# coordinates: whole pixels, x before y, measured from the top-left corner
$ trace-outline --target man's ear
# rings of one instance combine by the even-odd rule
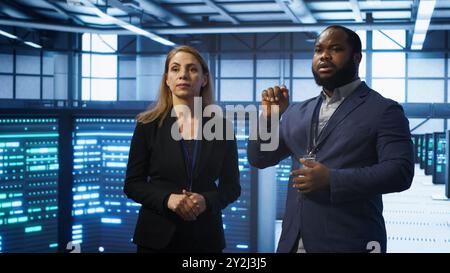
[[[355,63],[360,64],[362,58],[362,54],[360,53],[354,53],[353,55],[354,61]]]

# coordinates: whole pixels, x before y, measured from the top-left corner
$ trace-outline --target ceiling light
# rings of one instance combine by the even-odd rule
[[[18,37],[14,35],[4,31],[0,30],[0,35],[2,35],[9,38],[14,39],[18,39]]]
[[[167,46],[175,46],[176,44],[171,41],[152,33],[140,28],[121,20],[109,15],[101,10],[91,2],[88,0],[78,0],[81,2],[86,6],[93,8],[93,10],[98,16],[106,21],[117,25],[121,27],[129,30],[139,35],[141,35],[151,39],[159,43],[163,44]]]
[[[40,49],[41,47],[42,49],[42,46],[32,42],[26,41],[24,41],[24,43],[32,47]]]
[[[417,50],[421,50],[428,30],[432,15],[435,7],[436,1],[434,0],[421,0],[419,4],[414,30],[411,47],[411,49]]]

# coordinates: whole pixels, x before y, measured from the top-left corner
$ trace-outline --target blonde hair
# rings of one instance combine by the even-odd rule
[[[184,45],[172,49],[167,55],[165,63],[164,73],[161,80],[158,100],[154,104],[150,105],[149,110],[141,113],[137,116],[137,121],[145,124],[153,121],[159,118],[159,123],[158,125],[160,128],[164,120],[173,106],[172,93],[166,83],[166,77],[171,59],[179,52],[185,52],[194,56],[201,65],[203,74],[207,75],[208,79],[207,83],[200,91],[200,95],[202,98],[202,106],[205,107],[213,103],[213,92],[211,76],[207,64],[198,51],[194,48],[189,46]]]

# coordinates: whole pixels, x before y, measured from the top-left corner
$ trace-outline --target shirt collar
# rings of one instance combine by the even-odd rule
[[[343,99],[349,95],[360,85],[361,81],[359,78],[349,83],[339,87],[335,89],[332,96],[330,97],[323,91],[322,90],[322,95],[328,104],[333,103],[342,99]]]

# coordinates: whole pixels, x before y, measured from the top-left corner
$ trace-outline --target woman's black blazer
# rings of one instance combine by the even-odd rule
[[[231,140],[207,140],[203,137],[200,143],[193,176],[192,191],[202,194],[206,201],[206,210],[193,222],[188,223],[167,208],[167,201],[170,194],[175,193],[180,193],[188,187],[188,179],[182,144],[171,137],[172,125],[177,122],[175,117],[165,117],[161,127],[158,126],[159,119],[145,124],[141,123],[137,124],[132,138],[124,188],[125,194],[136,202],[142,204],[136,226],[133,241],[137,245],[154,249],[161,249],[167,246],[176,232],[181,232],[189,225],[191,234],[202,249],[218,250],[225,248],[225,243],[221,210],[238,198],[241,190],[239,179],[239,173],[237,147],[233,131]],[[224,119],[220,119],[225,129],[233,130],[231,124]],[[204,118],[203,125],[209,120]]]

